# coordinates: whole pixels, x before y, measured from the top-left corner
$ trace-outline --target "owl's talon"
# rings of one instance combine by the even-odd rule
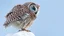
[[[30,30],[22,29],[22,31],[32,32]]]

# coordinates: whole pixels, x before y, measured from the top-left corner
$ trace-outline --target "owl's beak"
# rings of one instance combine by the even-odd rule
[[[37,12],[34,13],[37,14]]]

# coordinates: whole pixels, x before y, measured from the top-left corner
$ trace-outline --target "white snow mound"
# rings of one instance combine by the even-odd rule
[[[5,36],[36,36],[31,32],[22,31],[12,34],[8,34]]]

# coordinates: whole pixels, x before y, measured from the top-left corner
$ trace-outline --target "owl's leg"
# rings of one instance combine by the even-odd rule
[[[22,29],[22,31],[32,32],[30,30]]]
[[[32,22],[29,23],[21,30],[23,31],[32,32],[29,30],[23,29],[26,28],[27,28],[31,26],[32,24]]]

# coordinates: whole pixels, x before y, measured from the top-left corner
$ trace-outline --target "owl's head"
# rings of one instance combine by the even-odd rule
[[[39,5],[32,2],[27,2],[23,4],[28,7],[28,9],[36,15],[38,14],[38,11],[40,6]]]

